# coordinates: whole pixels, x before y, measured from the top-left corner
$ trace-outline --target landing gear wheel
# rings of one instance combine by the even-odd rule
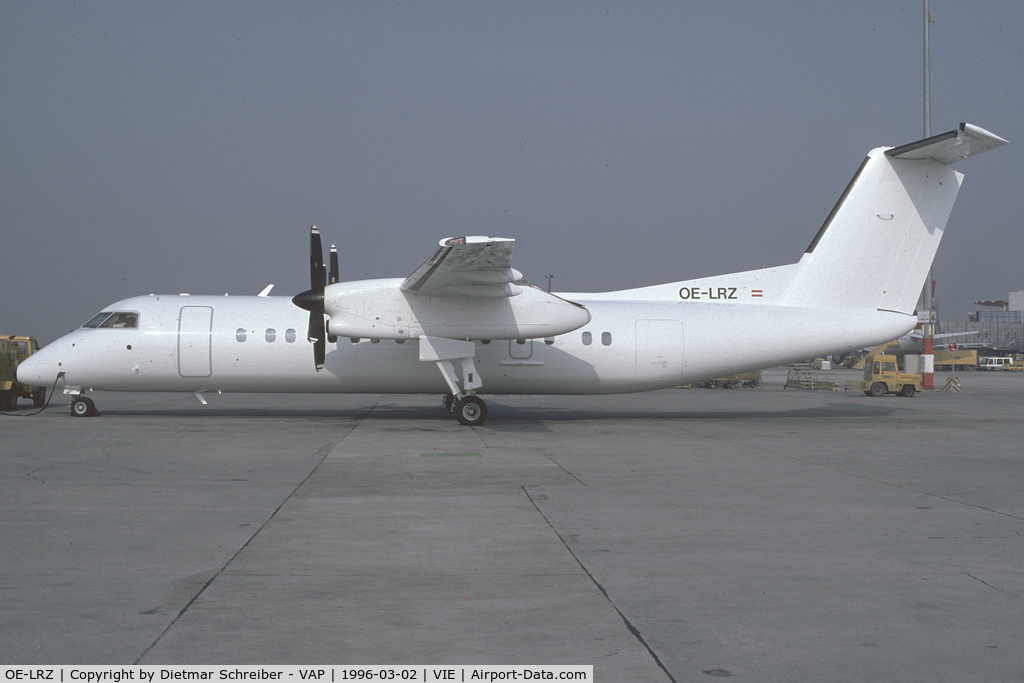
[[[46,403],[46,389],[44,388],[32,394],[33,403],[36,408],[42,408]]]
[[[93,416],[97,414],[94,402],[90,398],[81,396],[74,399],[71,404],[71,416],[84,417]]]
[[[456,397],[451,393],[447,393],[443,398],[443,403],[447,411],[451,413],[456,402]]]
[[[484,423],[487,416],[487,410],[486,403],[479,397],[475,395],[467,395],[457,402],[453,407],[452,411],[456,418],[462,425],[469,426],[478,426]]]
[[[871,396],[876,397],[880,397],[885,395],[887,387],[884,383],[880,382],[874,382],[871,386],[869,391]]]
[[[903,387],[900,393],[900,396],[905,397],[911,397],[915,395],[916,389],[914,385],[908,384]]]

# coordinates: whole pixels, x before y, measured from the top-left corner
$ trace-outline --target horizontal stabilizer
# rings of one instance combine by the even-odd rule
[[[951,164],[971,156],[1008,144],[1005,140],[977,126],[961,122],[959,129],[887,150],[886,155],[897,158],[918,160],[931,159],[945,165]]]

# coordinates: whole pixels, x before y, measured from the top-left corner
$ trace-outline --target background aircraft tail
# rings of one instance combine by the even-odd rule
[[[913,314],[964,175],[947,167],[956,161],[1008,143],[1004,140],[980,128],[964,123],[957,130],[896,148],[879,148],[871,151],[800,260],[793,269],[780,304],[813,308],[858,308]]]

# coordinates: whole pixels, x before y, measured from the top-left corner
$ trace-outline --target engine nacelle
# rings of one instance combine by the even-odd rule
[[[582,327],[590,321],[590,314],[583,306],[560,298],[531,285],[517,284],[516,288],[521,290],[517,296],[501,298],[450,295],[436,296],[407,293],[398,288],[403,280],[394,279],[338,283],[325,288],[325,312],[330,318],[328,325],[329,334],[341,337],[381,339],[416,339],[422,335],[464,340],[487,339],[529,339],[556,336]]]

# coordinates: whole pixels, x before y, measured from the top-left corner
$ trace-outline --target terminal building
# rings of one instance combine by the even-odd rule
[[[969,320],[965,322],[944,322],[940,323],[938,332],[944,333],[977,331],[981,333],[965,340],[970,344],[978,343],[983,344],[989,348],[1017,352],[1024,352],[1024,291],[1010,292],[1007,300],[982,300],[974,303],[984,308],[969,314]]]

